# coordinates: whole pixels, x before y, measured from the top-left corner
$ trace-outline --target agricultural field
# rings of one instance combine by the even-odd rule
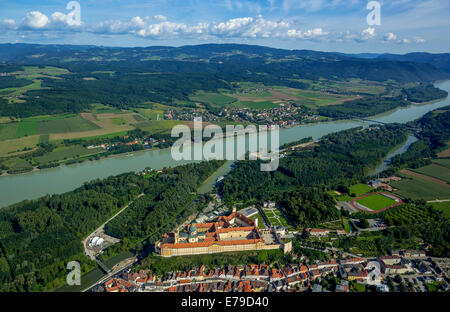
[[[431,215],[427,209],[419,208],[413,205],[403,205],[401,206],[388,210],[384,216],[384,220],[389,224],[399,225],[414,224],[425,223],[433,221]]]
[[[450,199],[450,187],[422,179],[405,173],[400,173],[404,180],[397,182],[391,182],[392,186],[398,189],[395,193],[404,198],[410,198],[415,200],[420,199],[427,200],[446,199]]]
[[[146,108],[139,108],[135,110],[140,113],[140,114],[144,116],[148,119],[153,120],[160,120],[164,119],[164,111],[162,110]]]
[[[59,76],[70,73],[66,69],[48,66],[43,67],[33,66],[24,66],[22,71],[13,72],[12,74],[18,79],[25,79],[30,80],[30,84],[20,87],[0,89],[0,94],[10,102],[23,102],[22,98],[26,92],[33,90],[39,90],[44,89],[42,86],[42,78],[59,79],[63,79]]]
[[[30,150],[34,148],[38,144],[39,140],[39,136],[35,135],[34,136],[30,136],[17,139],[8,140],[0,141],[0,157],[12,156],[23,152],[24,148]]]
[[[150,133],[154,133],[167,134],[171,133],[172,128],[177,125],[186,124],[186,123],[181,121],[163,120],[155,121],[157,120],[150,120],[152,121],[148,121],[140,122],[135,124],[136,128],[146,131]]]
[[[2,162],[2,165],[7,167],[9,172],[21,172],[30,171],[34,168],[33,167],[29,162],[23,159],[16,157],[17,158],[12,158]]]
[[[90,131],[100,129],[100,127],[90,121],[85,119],[80,116],[75,116],[77,117],[65,118],[39,122],[37,126],[37,133],[40,134],[64,133],[79,132]]]
[[[77,158],[84,156],[96,154],[103,152],[104,148],[88,149],[82,146],[69,146],[67,147],[59,147],[55,149],[51,152],[42,156],[33,159],[40,165],[46,165],[52,163],[70,159]]]
[[[360,199],[356,201],[358,203],[372,210],[376,211],[384,209],[393,205],[397,204],[397,202],[396,201],[381,194],[374,194]]]
[[[1,124],[0,127],[0,141],[12,139],[16,138],[16,134],[18,125],[18,123],[9,123],[7,124]]]
[[[131,130],[135,129],[134,123],[136,123],[136,119],[133,117],[136,113],[124,113],[122,112],[118,114],[112,113],[95,114],[89,113],[83,113],[76,117],[81,120],[86,125],[90,125],[76,131],[61,133],[52,133],[50,137],[50,141],[58,140],[82,138],[99,137]],[[126,123],[118,124],[116,123],[124,121]]]
[[[414,169],[413,171],[419,173],[439,179],[444,181],[448,183],[450,183],[450,170],[445,167],[440,166],[432,164],[428,166],[422,167],[418,169]]]
[[[257,110],[268,109],[275,108],[280,106],[272,101],[239,101],[235,103],[234,102],[233,107],[245,108],[249,108]]]
[[[450,159],[435,159],[431,161],[436,164],[444,167],[450,169]]]
[[[192,96],[190,96],[190,99],[194,101],[203,102],[210,104],[211,104],[216,107],[223,107],[228,105],[237,101],[235,98],[218,93],[198,92],[198,93]]]
[[[445,216],[448,218],[450,218],[450,201],[445,201],[447,202],[441,202],[427,203],[430,205],[435,209],[438,210],[443,211]]]

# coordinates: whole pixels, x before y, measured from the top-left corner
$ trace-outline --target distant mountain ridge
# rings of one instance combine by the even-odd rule
[[[257,75],[270,75],[285,79],[295,79],[299,78],[310,79],[342,79],[357,78],[376,81],[394,80],[401,82],[431,82],[450,78],[450,69],[447,62],[439,55],[435,57],[428,54],[412,54],[401,56],[387,54],[381,55],[366,53],[353,55],[331,52],[324,52],[308,50],[288,50],[254,45],[238,44],[214,44],[192,45],[177,47],[156,46],[144,47],[126,47],[128,48],[94,46],[22,44],[0,44],[0,62],[22,65],[51,65],[64,67],[79,71],[86,67],[98,66],[98,70],[109,70],[111,66],[129,71],[193,73],[218,73],[228,80],[237,74],[245,79]]]
[[[448,73],[450,73],[450,53],[445,53],[435,54],[423,52],[416,52],[410,53],[404,55],[388,54],[383,54],[377,57],[381,59],[397,61],[404,61],[422,63],[426,63],[431,65]]]

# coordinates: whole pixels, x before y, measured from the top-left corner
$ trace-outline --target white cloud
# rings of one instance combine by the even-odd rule
[[[386,33],[384,37],[384,40],[387,41],[393,41],[397,40],[397,35],[391,32],[387,33]]]
[[[375,28],[369,27],[368,28],[362,31],[361,34],[361,40],[367,40],[372,38],[376,36]]]
[[[13,30],[17,28],[17,26],[15,20],[11,19],[5,19],[1,21],[0,22],[0,29],[5,30]]]
[[[31,11],[33,12],[28,12],[25,18],[22,23],[22,25],[28,28],[35,29],[41,29],[46,27],[49,23],[49,18],[44,14],[38,11]]]
[[[420,37],[415,37],[414,40],[416,43],[425,43],[425,39]]]
[[[106,20],[93,24],[74,23],[74,15],[55,12],[48,17],[43,13],[36,11],[31,11],[18,25],[13,19],[6,19],[0,22],[0,30],[11,30],[42,31],[42,35],[48,34],[49,31],[64,31],[68,33],[72,31],[100,34],[108,36],[125,35],[132,35],[144,38],[161,39],[181,38],[188,39],[233,39],[238,38],[261,39],[268,38],[286,40],[307,40],[333,42],[363,42],[377,37],[375,28],[369,27],[361,31],[331,31],[319,25],[304,26],[305,23],[294,19],[265,19],[262,15],[242,17],[230,19],[220,22],[190,24],[178,22],[169,21],[166,16],[160,15],[140,17],[136,16],[127,21],[115,20]],[[387,32],[380,40],[385,42],[410,43],[409,39],[398,40],[397,35],[392,32]],[[343,0],[334,0],[325,4],[328,6],[340,4]],[[414,37],[414,42],[423,43],[425,39],[418,37]],[[237,6],[235,1],[232,6]],[[320,3],[315,5],[320,6]]]

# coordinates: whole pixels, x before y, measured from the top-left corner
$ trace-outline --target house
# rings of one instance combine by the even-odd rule
[[[317,237],[328,236],[330,231],[329,230],[321,229],[316,229],[306,228],[305,231],[311,236]]]

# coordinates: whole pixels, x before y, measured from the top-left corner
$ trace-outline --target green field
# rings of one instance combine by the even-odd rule
[[[398,225],[415,224],[431,222],[432,218],[430,213],[427,209],[422,209],[413,205],[402,205],[389,210],[384,216],[385,221],[389,224]]]
[[[343,218],[342,221],[343,226],[347,234],[351,233],[351,227],[348,220],[349,219]]]
[[[18,127],[18,123],[9,123],[7,124],[3,124],[1,125],[0,134],[0,141],[5,140],[14,139],[16,136],[17,129]]]
[[[134,125],[137,128],[150,133],[161,133],[166,134],[171,133],[171,131],[174,126],[184,124],[184,123],[179,121],[165,120],[152,120],[148,121],[140,122]]]
[[[190,97],[192,101],[205,102],[211,104],[215,106],[220,107],[225,106],[237,101],[235,98],[231,97],[222,94],[216,93],[212,93],[200,92]]]
[[[279,106],[278,104],[274,103],[271,101],[263,101],[259,102],[249,101],[239,101],[235,103],[234,102],[233,106],[238,107],[242,107],[254,109],[258,110],[259,109],[266,109],[275,108]]]
[[[63,133],[89,131],[93,130],[100,129],[100,127],[90,121],[85,119],[80,116],[75,117],[67,118],[44,121],[39,122],[37,128],[37,133],[40,134]]]
[[[104,151],[103,148],[92,149],[88,149],[82,146],[72,146],[68,147],[61,147],[57,148],[51,152],[42,156],[35,158],[35,161],[41,165],[49,164],[50,163],[57,162],[70,159],[77,158],[88,155],[96,154]]]
[[[357,184],[350,187],[350,193],[352,194],[354,193],[357,197],[370,192],[374,189],[368,185],[364,184]]]
[[[19,158],[15,157],[17,158],[11,158],[7,160],[2,162],[2,165],[6,166],[8,169],[8,170],[13,172],[20,171],[28,171],[33,169],[33,166],[27,161],[23,159]]]
[[[450,199],[450,188],[443,185],[438,184],[428,181],[424,180],[402,173],[401,176],[407,177],[401,181],[397,182],[391,182],[392,186],[398,189],[395,193],[402,197],[406,198],[410,198],[415,200],[420,199],[428,200],[443,199]]]
[[[24,121],[19,123],[17,129],[16,133],[16,137],[18,138],[26,136],[33,135],[37,133],[37,122],[35,121]]]
[[[336,200],[338,201],[345,202],[350,201],[354,198],[368,193],[374,190],[373,189],[373,188],[365,184],[358,184],[350,186],[349,191],[350,189],[350,194],[354,194],[356,196],[351,196],[346,194],[338,196],[336,196]]]
[[[450,183],[450,169],[443,168],[439,166],[434,165],[430,165],[428,166],[422,167],[418,169],[414,169],[413,171],[433,177],[444,181],[448,183]]]
[[[356,201],[358,202],[358,203],[367,207],[373,210],[377,211],[396,204],[397,202],[392,199],[389,198],[380,194],[374,194]]]
[[[126,122],[124,118],[120,117],[115,117],[117,118],[111,118],[112,123],[115,125],[122,125],[126,124]]]
[[[450,218],[450,201],[446,202],[434,203],[429,203],[433,208],[444,212],[445,216],[448,218]]]
[[[450,159],[433,159],[432,162],[445,167],[449,169],[450,169]]]

